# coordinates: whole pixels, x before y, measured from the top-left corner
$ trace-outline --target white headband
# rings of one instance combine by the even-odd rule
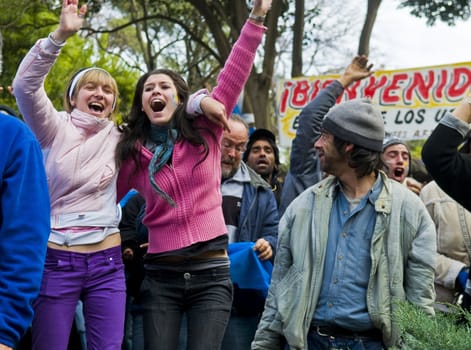
[[[78,82],[83,76],[83,75],[89,71],[94,70],[99,70],[104,72],[110,75],[110,73],[104,69],[97,67],[91,67],[84,69],[77,73],[74,77],[70,85],[69,90],[69,94],[68,92],[69,99],[72,99],[75,88]],[[112,109],[114,110],[116,105],[116,94],[112,105]]]

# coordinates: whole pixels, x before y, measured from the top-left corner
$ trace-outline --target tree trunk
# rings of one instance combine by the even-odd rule
[[[291,76],[294,77],[303,76],[303,61],[302,57],[303,49],[302,45],[303,41],[304,26],[304,22],[305,0],[296,0],[295,5],[295,20],[293,30],[293,38],[292,59],[292,63]]]
[[[198,0],[188,0],[201,14],[205,19],[207,25],[214,38],[214,45],[217,49],[221,66],[223,65],[230,51],[233,42],[238,38],[241,28],[247,19],[249,13],[246,6],[245,2],[236,2],[230,1],[228,4],[230,11],[230,18],[226,18],[226,22],[230,25],[231,31],[230,35],[231,39],[228,41],[221,25],[221,19],[222,11],[216,11],[211,6],[218,6],[209,0],[204,1]],[[272,87],[272,80],[274,69],[276,54],[268,54],[263,57],[263,65],[262,72],[258,73],[253,69],[244,89],[243,104],[243,113],[253,113],[255,117],[255,123],[257,127],[273,129],[273,122],[268,121],[270,107],[269,102],[269,94]],[[270,10],[267,15],[266,23],[267,29],[264,38],[264,53],[276,53],[275,43],[278,36],[278,18],[284,9],[283,5],[283,1],[274,1]]]
[[[358,54],[363,54],[369,56],[369,48],[371,35],[380,5],[382,0],[368,0],[367,14],[366,15],[364,25],[362,29],[359,44],[358,50]]]

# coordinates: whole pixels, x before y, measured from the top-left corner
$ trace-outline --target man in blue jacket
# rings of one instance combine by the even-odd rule
[[[222,183],[221,188],[223,199],[223,210],[229,237],[229,243],[244,242],[254,242],[253,248],[258,258],[261,262],[273,260],[277,242],[277,235],[279,219],[276,200],[270,185],[241,160],[248,141],[248,126],[241,117],[234,115],[229,120],[230,132],[224,131],[221,147],[222,157],[221,161],[222,173]],[[234,282],[234,297],[231,315],[223,343],[222,350],[240,350],[249,349],[255,333],[264,305],[266,291],[254,289],[243,289]]]
[[[50,231],[50,207],[48,189],[41,151],[37,141],[26,125],[17,119],[4,113],[0,113],[0,172],[1,176],[0,195],[0,350],[13,349],[31,323],[33,315],[32,302],[38,296],[44,265],[47,241]]]

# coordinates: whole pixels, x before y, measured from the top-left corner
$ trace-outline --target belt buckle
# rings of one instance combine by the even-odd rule
[[[325,337],[329,337],[331,339],[335,339],[335,337],[331,335],[324,333],[321,332],[320,327],[322,326],[317,325],[316,327],[316,331],[318,335]]]

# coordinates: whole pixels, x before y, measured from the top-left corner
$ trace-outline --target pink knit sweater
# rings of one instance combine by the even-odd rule
[[[148,176],[148,166],[153,154],[143,147],[140,156],[142,168],[136,172],[135,164],[130,158],[122,164],[118,179],[118,199],[123,197],[132,187],[140,192],[146,200],[146,212],[143,222],[149,229],[149,253],[157,253],[175,250],[200,242],[207,241],[226,233],[226,228],[221,207],[222,199],[220,190],[221,172],[220,166],[221,158],[220,143],[222,136],[222,129],[201,116],[197,120],[200,126],[212,129],[217,138],[205,134],[209,149],[208,157],[201,163],[196,165],[202,156],[202,147],[197,147],[184,140],[177,143],[174,147],[171,166],[166,165],[156,173],[155,178],[160,188],[170,195],[177,205],[174,209],[152,189]],[[225,105],[228,114],[232,111],[241,93],[250,73],[257,48],[261,41],[266,28],[247,21],[243,28],[239,38],[234,45],[224,67],[218,76],[217,84],[211,95]]]

